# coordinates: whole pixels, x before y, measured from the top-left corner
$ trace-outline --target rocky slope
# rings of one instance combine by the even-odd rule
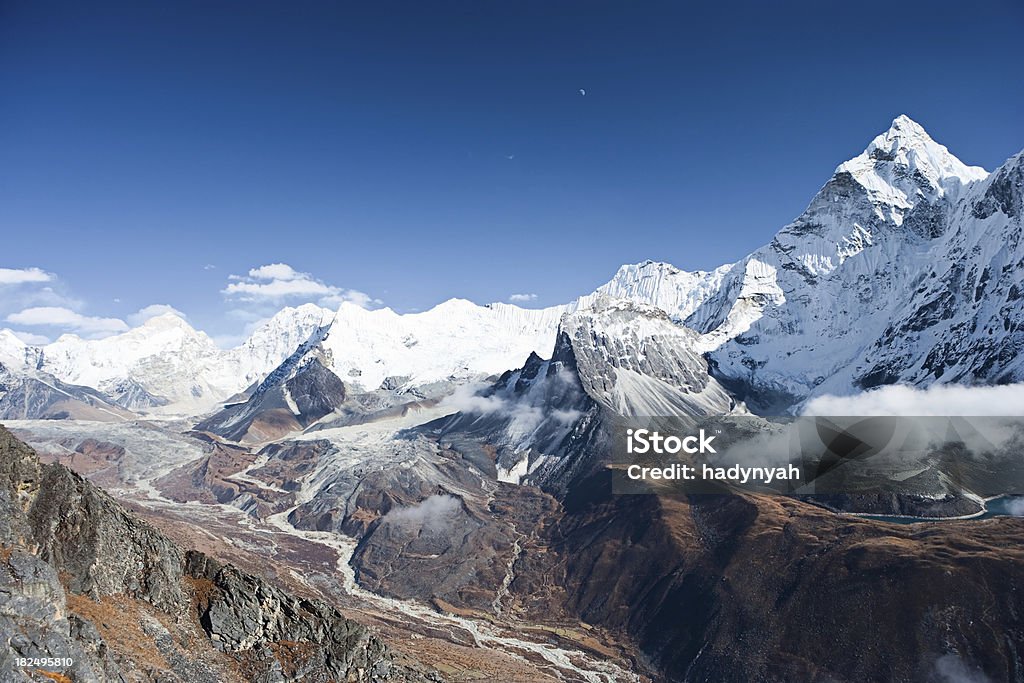
[[[568,490],[570,482],[600,467],[616,419],[668,415],[720,415],[746,412],[709,373],[707,363],[697,348],[698,335],[671,321],[664,310],[653,306],[597,296],[587,308],[566,315],[561,322],[554,352],[549,361],[532,354],[521,369],[507,372],[492,385],[474,392],[470,387],[447,402],[460,413],[424,426],[423,431],[449,442],[480,441],[495,449],[499,479],[516,483],[536,483],[550,490]]]
[[[841,516],[786,498],[696,496],[688,500],[661,496],[608,496],[606,483],[589,482],[565,499],[565,513],[548,543],[562,573],[555,582],[567,588],[569,608],[587,622],[633,635],[668,681],[866,681],[1024,681],[1024,600],[1018,587],[1024,560],[1018,544],[1024,521],[1012,518],[937,524],[896,525]]]
[[[182,550],[147,524],[121,509],[110,497],[60,465],[41,465],[33,452],[0,427],[0,634],[0,666],[16,680],[38,680],[41,676],[56,680],[95,681],[120,680],[155,681],[422,681],[424,675],[397,665],[381,641],[322,601],[295,598],[257,578],[195,552]],[[17,666],[18,657],[72,657],[73,665]]]
[[[325,325],[317,330],[292,354],[260,383],[245,402],[229,406],[196,425],[197,430],[210,432],[237,442],[249,441],[264,442],[304,428],[342,406],[347,396],[346,386],[328,367],[331,363],[329,353],[324,350],[323,343],[329,335],[330,325]]]
[[[30,369],[17,372],[0,362],[0,419],[86,419],[100,421],[123,421],[134,416],[109,397],[92,388],[67,384],[43,372]]]

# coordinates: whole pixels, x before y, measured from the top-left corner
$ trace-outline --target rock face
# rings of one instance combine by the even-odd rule
[[[697,334],[673,322],[661,308],[627,301],[596,297],[587,308],[564,316],[550,361],[531,354],[522,368],[504,373],[497,382],[478,393],[458,396],[452,403],[463,411],[424,426],[421,431],[464,446],[467,440],[485,443],[496,450],[497,478],[514,483],[533,483],[549,491],[565,493],[573,481],[601,468],[614,419],[644,416],[679,415],[721,415],[745,411],[710,374],[707,362],[696,347]]]
[[[344,680],[376,681],[415,680],[395,667],[385,646],[362,626],[346,619],[334,608],[320,601],[295,598],[257,578],[212,560],[201,553],[188,552],[184,571],[201,594],[198,604],[200,622],[216,649],[226,653],[246,653],[240,664],[250,680],[274,680],[280,678],[313,682]]]
[[[330,359],[323,346],[330,329],[329,325],[320,328],[262,382],[245,402],[230,406],[198,424],[196,428],[236,441],[266,441],[304,428],[340,407],[346,401],[347,391],[343,382],[329,369]]]
[[[423,675],[396,665],[386,647],[366,629],[344,618],[336,609],[320,601],[295,598],[259,579],[197,553],[183,551],[152,527],[120,508],[109,496],[60,465],[41,465],[35,454],[0,427],[0,635],[0,664],[18,680],[33,680],[31,671],[14,663],[16,657],[70,657],[75,663],[46,670],[79,681],[135,680],[146,681],[424,681]]]

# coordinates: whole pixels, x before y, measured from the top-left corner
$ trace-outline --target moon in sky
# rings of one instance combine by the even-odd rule
[[[578,91],[581,96],[585,96],[586,94],[586,90],[581,88],[579,91]]]

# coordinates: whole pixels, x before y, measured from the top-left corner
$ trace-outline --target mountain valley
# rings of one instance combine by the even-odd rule
[[[0,504],[6,506],[0,537],[0,622],[26,633],[0,647],[0,658],[75,656],[74,680],[439,681],[936,681],[950,666],[973,680],[1024,680],[1023,519],[1011,516],[898,524],[846,513],[900,513],[897,496],[875,509],[737,490],[727,495],[619,495],[611,492],[611,441],[621,421],[654,416],[792,418],[818,397],[851,397],[889,387],[990,386],[1024,383],[1024,152],[992,173],[963,164],[912,120],[901,115],[858,156],[840,165],[801,215],[748,257],[710,271],[688,272],[654,261],[624,266],[596,292],[541,310],[453,299],[423,313],[403,314],[344,303],[335,311],[309,304],[280,311],[237,347],[225,350],[174,313],[159,316],[128,332],[90,341],[68,335],[38,348],[0,330]],[[125,631],[111,629],[111,610],[121,614]],[[983,496],[960,492],[983,509]]]

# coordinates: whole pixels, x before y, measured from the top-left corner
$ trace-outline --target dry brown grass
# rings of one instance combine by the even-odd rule
[[[152,638],[145,633],[140,623],[140,617],[144,614],[152,614],[152,608],[144,602],[123,596],[107,596],[95,601],[86,596],[67,592],[67,608],[73,613],[91,622],[112,649],[128,658],[141,668],[145,668],[166,671],[171,667],[154,645]]]
[[[197,611],[204,611],[209,608],[212,598],[218,590],[214,583],[210,580],[204,578],[186,577],[186,582],[191,586],[193,596],[194,606]]]

